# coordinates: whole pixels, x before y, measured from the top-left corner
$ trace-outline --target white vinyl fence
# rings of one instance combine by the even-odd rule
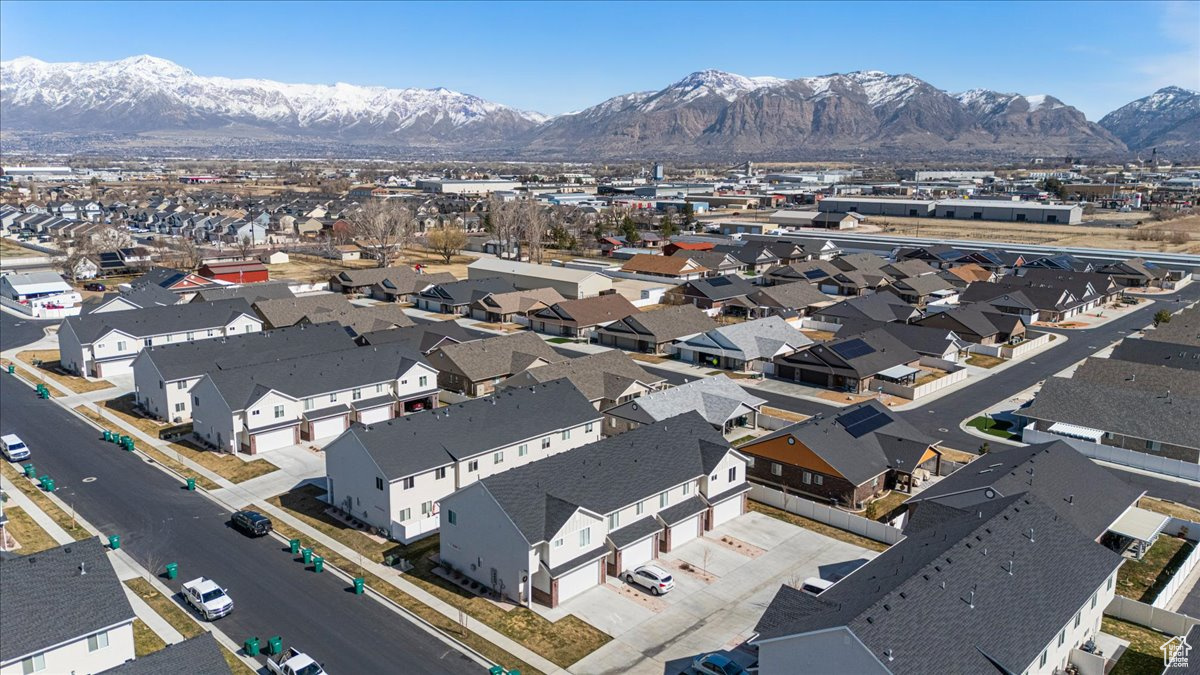
[[[1200,620],[1188,616],[1163,609],[1122,596],[1116,595],[1105,610],[1106,615],[1148,627],[1170,635],[1186,635],[1193,625],[1200,623]]]
[[[797,495],[786,494],[779,490],[759,484],[751,483],[750,499],[791,513],[836,527],[889,545],[894,544],[902,538],[902,532],[895,527],[848,513],[844,511],[819,504]]]
[[[1192,571],[1200,562],[1200,546],[1196,546],[1174,574],[1169,582],[1150,603],[1153,607],[1162,609],[1170,605],[1180,591],[1184,590],[1185,582]],[[1200,539],[1200,523],[1172,517],[1163,528],[1162,533],[1177,536],[1181,536],[1195,543]]]
[[[1023,443],[1032,444],[1059,440],[1064,441],[1083,454],[1091,458],[1191,480],[1200,480],[1200,464],[1094,443],[1086,440],[1066,437],[1039,430],[1032,423],[1022,430]]]
[[[1017,358],[1043,347],[1052,341],[1052,335],[1048,333],[1042,333],[1037,336],[1015,346],[1002,346],[1001,355],[1003,358],[1010,359]]]

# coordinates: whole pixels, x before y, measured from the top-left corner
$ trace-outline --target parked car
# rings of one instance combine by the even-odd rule
[[[670,573],[657,565],[647,564],[638,567],[631,571],[627,571],[624,578],[627,583],[640,585],[646,588],[654,595],[660,595],[668,592],[674,588],[674,580]]]
[[[805,578],[801,585],[801,590],[812,595],[819,595],[825,590],[832,586],[834,582],[822,579],[818,577]]]
[[[0,437],[0,447],[6,459],[12,462],[28,459],[31,455],[30,450],[22,440],[15,434],[9,434]]]
[[[84,285],[84,290],[89,291],[99,292],[103,292],[107,290],[105,284],[101,283],[89,283]]]
[[[693,662],[692,667],[694,671],[703,675],[744,675],[747,671],[740,665],[722,653],[710,653],[696,658]]]
[[[278,675],[327,675],[322,666],[309,656],[290,646],[284,653],[279,656],[277,661],[269,656],[266,661],[268,672]]]
[[[262,514],[251,510],[242,510],[234,513],[231,518],[231,522],[233,526],[247,534],[254,536],[264,536],[272,531],[272,523],[270,519]]]
[[[225,589],[212,580],[204,577],[199,577],[183,584],[181,592],[186,601],[191,605],[207,620],[211,621],[229,614],[233,608],[233,601],[227,594]]]

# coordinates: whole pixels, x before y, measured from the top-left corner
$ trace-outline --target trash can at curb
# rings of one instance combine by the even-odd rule
[[[305,548],[301,551],[303,558],[304,564],[311,564],[313,557],[313,553],[311,548]]]
[[[24,472],[25,476],[29,478],[33,478],[36,474],[35,465],[31,463],[24,465]]]
[[[243,643],[243,649],[247,656],[254,657],[258,656],[260,651],[260,640],[256,637],[250,637]]]
[[[177,578],[178,564],[173,562],[165,564],[166,575],[169,580],[173,580]]]
[[[318,556],[314,556],[312,561],[315,574],[316,573],[322,573],[323,571],[324,559]]]
[[[109,543],[110,549],[114,550],[118,550],[120,547],[120,535],[109,535]]]
[[[292,555],[297,555],[300,551],[300,539],[291,539],[289,541],[290,551]]]
[[[268,639],[266,647],[266,653],[273,656],[282,653],[282,638],[279,636],[275,636]]]
[[[194,491],[196,487],[196,478],[192,477],[186,478],[187,490],[190,491]]]
[[[364,594],[365,584],[365,578],[360,577],[353,580],[354,586],[354,590],[355,594],[360,595]]]

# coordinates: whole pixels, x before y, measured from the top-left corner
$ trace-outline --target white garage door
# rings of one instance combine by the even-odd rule
[[[364,424],[373,424],[385,421],[392,418],[392,406],[387,405],[360,411],[359,416],[360,422]]]
[[[698,537],[699,533],[699,523],[700,515],[698,514],[676,525],[671,528],[671,548],[674,549],[686,542]]]
[[[742,508],[743,502],[742,496],[738,496],[717,504],[713,508],[713,526],[721,525],[743,514]]]
[[[587,565],[558,579],[558,602],[563,602],[585,591],[598,585],[599,575],[598,565],[602,563],[598,561],[597,563]]]
[[[622,550],[621,556],[621,560],[623,568],[622,572],[633,569],[640,565],[647,563],[653,559],[653,549],[656,538],[652,536],[642,541],[636,543]]]
[[[312,424],[312,438],[317,439],[335,436],[342,433],[346,428],[346,418],[343,414],[331,418],[314,421]]]
[[[286,428],[260,433],[254,435],[254,448],[256,452],[263,452],[277,449],[295,444],[295,427],[288,427]]]

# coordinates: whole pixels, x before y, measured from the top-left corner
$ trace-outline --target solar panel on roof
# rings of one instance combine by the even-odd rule
[[[818,268],[814,268],[804,273],[805,277],[810,279],[819,277],[826,276],[825,272]]]
[[[728,277],[721,276],[723,277],[717,277],[709,280],[709,284],[714,287],[728,285],[732,283]]]
[[[846,427],[846,431],[856,439],[866,434],[876,430],[889,423],[890,419],[887,415],[879,411],[872,410],[873,415],[853,425]]]
[[[860,422],[879,413],[873,408],[868,406],[851,411],[837,417],[837,420],[844,428]]]
[[[851,359],[860,357],[875,352],[873,348],[862,340],[857,338],[836,344],[830,346],[838,355],[845,359]]]

